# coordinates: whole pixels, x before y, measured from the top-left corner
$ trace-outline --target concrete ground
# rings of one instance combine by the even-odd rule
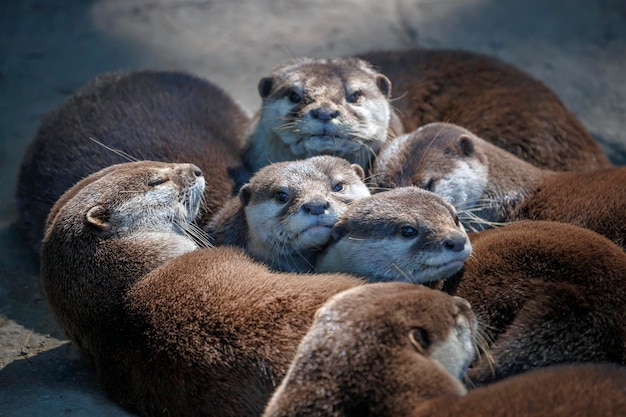
[[[52,317],[40,285],[37,262],[24,247],[13,223],[17,218],[14,191],[20,161],[44,114],[99,72],[127,68],[182,69],[204,76],[218,83],[252,113],[261,105],[255,84],[277,63],[292,56],[336,56],[376,49],[395,49],[411,47],[460,48],[492,54],[519,66],[547,83],[579,117],[615,162],[626,165],[626,59],[626,3],[622,0],[366,0],[65,0],[4,0],[0,5],[0,259],[0,416],[122,416],[127,414],[106,398],[74,348],[69,344]]]

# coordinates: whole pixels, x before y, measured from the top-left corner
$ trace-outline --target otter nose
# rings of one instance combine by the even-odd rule
[[[466,236],[459,234],[452,236],[445,239],[444,244],[445,249],[450,250],[456,252],[461,252],[464,248],[466,244],[467,240]]]
[[[308,214],[314,215],[318,215],[322,214],[329,208],[330,204],[327,200],[313,200],[306,203],[302,206],[304,211]]]
[[[313,110],[312,113],[313,117],[319,120],[324,121],[328,121],[332,119],[337,118],[340,114],[341,113],[337,110],[333,110],[327,107],[320,107],[318,108]]]

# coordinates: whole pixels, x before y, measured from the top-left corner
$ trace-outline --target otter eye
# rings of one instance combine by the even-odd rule
[[[401,236],[408,238],[412,238],[417,237],[418,233],[417,229],[411,226],[405,226],[400,229]]]
[[[302,99],[300,95],[294,91],[293,90],[289,93],[288,98],[292,103],[296,104],[300,103]]]
[[[454,217],[454,222],[457,227],[459,227],[460,223],[458,215],[455,214]]]
[[[435,183],[435,181],[432,177],[426,184],[423,188],[424,189],[428,191],[433,191]]]
[[[361,98],[363,95],[361,91],[356,91],[351,94],[351,95],[347,97],[346,101],[349,103],[353,104],[358,102]]]
[[[158,178],[154,180],[153,180],[147,184],[152,187],[160,185],[166,182],[167,180],[167,178]]]
[[[411,329],[409,333],[409,339],[411,343],[418,351],[422,352],[426,351],[429,347],[431,343],[429,335],[426,329],[419,327]]]
[[[338,182],[338,183],[334,185],[332,189],[334,193],[335,192],[341,192],[345,190],[345,183],[341,182]]]
[[[273,196],[274,200],[280,203],[286,203],[289,199],[289,194],[283,191],[277,191]]]

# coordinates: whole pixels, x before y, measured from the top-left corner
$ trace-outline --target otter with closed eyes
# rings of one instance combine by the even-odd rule
[[[143,416],[174,416],[251,417],[260,415],[272,392],[286,372],[300,340],[310,325],[315,311],[331,295],[364,283],[360,279],[340,274],[317,275],[274,273],[233,247],[198,248],[193,230],[206,182],[200,168],[191,164],[168,164],[156,162],[137,162],[111,166],[95,173],[76,184],[60,198],[51,211],[42,245],[41,271],[46,297],[58,322],[93,367],[101,384],[112,399],[126,408]]]

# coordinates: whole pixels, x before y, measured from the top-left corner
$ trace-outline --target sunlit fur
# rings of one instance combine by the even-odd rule
[[[261,80],[259,87],[263,100],[261,109],[249,132],[242,156],[247,165],[254,171],[270,163],[303,158],[324,154],[343,157],[367,170],[370,162],[385,141],[394,134],[390,128],[391,108],[388,102],[391,86],[389,80],[363,61],[354,58],[318,59],[300,58],[280,64],[268,77]],[[324,118],[316,115],[320,109],[332,113],[334,117]],[[290,97],[294,92],[301,100],[294,102]],[[359,97],[354,99],[355,92]]]

